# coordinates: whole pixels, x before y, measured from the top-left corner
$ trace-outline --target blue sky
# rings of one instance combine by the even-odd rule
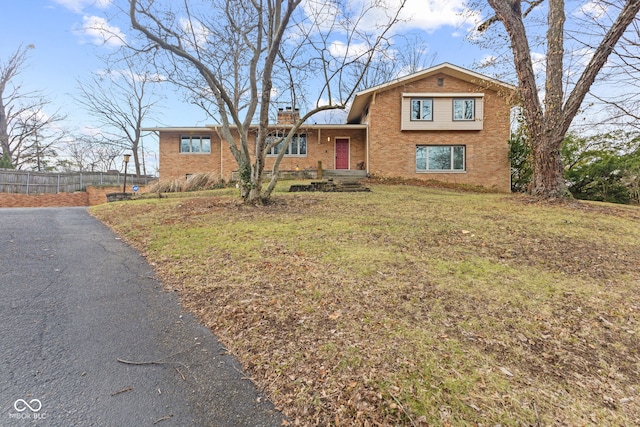
[[[67,117],[62,127],[75,134],[84,133],[97,126],[94,119],[83,110],[72,97],[78,94],[77,80],[88,81],[92,73],[102,69],[105,65],[99,57],[114,51],[117,46],[105,42],[102,36],[89,28],[103,25],[126,36],[130,32],[128,18],[120,10],[127,7],[127,0],[2,0],[2,10],[0,17],[0,61],[5,61],[20,46],[34,46],[29,52],[29,58],[26,66],[14,83],[21,83],[25,91],[41,91],[50,102],[44,113],[51,114],[57,110]],[[459,13],[465,11],[466,0],[408,0],[403,17],[408,20],[396,29],[400,33],[416,32],[423,37],[431,56],[435,56],[434,65],[446,62],[469,68],[486,55],[475,46],[464,40],[473,20],[480,19],[477,15],[465,18]],[[212,122],[201,110],[182,101],[181,95],[172,90],[166,90],[162,109],[143,125],[147,127],[164,126],[200,126]],[[155,138],[151,136],[145,146],[155,145]]]
[[[91,74],[104,68],[104,63],[100,57],[116,50],[118,44],[106,42],[101,34],[91,28],[104,27],[129,39],[131,31],[128,16],[121,11],[128,8],[128,0],[0,0],[2,7],[0,15],[0,61],[4,62],[20,46],[35,46],[29,52],[29,59],[23,71],[13,83],[20,83],[25,91],[41,91],[50,103],[43,113],[50,114],[58,111],[67,118],[62,126],[74,135],[89,133],[97,127],[97,122],[72,98],[78,95],[77,80],[88,82]],[[466,8],[470,0],[407,0],[402,17],[404,22],[394,28],[397,34],[418,34],[427,46],[429,58],[434,58],[433,65],[448,62],[474,70],[474,65],[495,54],[509,53],[506,42],[500,39],[497,47],[501,52],[484,50],[466,40],[470,29],[487,17]],[[184,102],[182,95],[170,89],[170,85],[163,85],[165,89],[162,109],[143,125],[147,127],[168,126],[200,126],[214,122],[202,110]],[[568,17],[593,15],[593,10],[603,12],[598,0],[568,0],[567,5]],[[533,50],[534,68],[544,73],[544,53]],[[580,57],[571,61],[579,65],[589,58],[592,51],[581,49]],[[147,150],[156,143],[154,136],[144,143]],[[515,83],[511,72],[502,79],[510,83]],[[544,14],[546,6],[543,2],[539,12]],[[578,117],[573,124],[582,123]],[[590,126],[593,120],[583,122]],[[605,87],[611,93],[611,85]],[[531,32],[537,29],[527,28]]]
[[[80,129],[91,125],[91,118],[74,102],[72,95],[78,92],[76,81],[88,78],[90,74],[104,67],[99,57],[113,50],[102,38],[83,29],[88,23],[103,20],[108,25],[125,33],[129,32],[128,21],[118,11],[119,6],[127,7],[124,0],[3,0],[2,11],[0,15],[0,59],[4,61],[20,45],[26,46],[31,44],[36,47],[30,50],[27,66],[19,78],[25,89],[42,91],[51,102],[50,110],[58,109],[68,116],[67,126]],[[445,1],[410,0],[406,14],[416,16],[412,24],[404,24],[400,31],[416,31],[421,27],[427,29],[423,33],[431,53],[436,55],[435,63],[448,62],[468,68],[484,54],[464,40],[467,23],[463,23],[456,12],[462,10],[462,1]],[[190,126],[208,123],[203,113],[192,107],[183,103],[179,94],[168,90],[163,111],[156,122],[146,125]]]

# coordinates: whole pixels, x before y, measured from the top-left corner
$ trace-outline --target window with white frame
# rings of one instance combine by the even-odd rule
[[[285,157],[307,157],[307,134],[294,134],[289,145],[286,148]],[[286,135],[282,134],[269,135],[267,139],[267,144],[271,144],[277,140],[281,140],[281,142],[273,147],[268,151],[267,155],[272,156],[278,155],[282,149]]]
[[[453,99],[453,121],[471,121],[475,120],[475,99],[472,98],[468,99]]]
[[[180,145],[180,153],[188,153],[207,154],[211,153],[211,140],[210,136],[181,136]]]
[[[416,98],[411,100],[411,115],[410,119],[413,121],[433,121],[433,99],[429,98]]]
[[[465,171],[465,146],[461,145],[443,146],[418,145],[416,148],[416,172],[439,171]]]

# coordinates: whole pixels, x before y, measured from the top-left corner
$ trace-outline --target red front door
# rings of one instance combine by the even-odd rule
[[[336,139],[335,144],[335,169],[349,169],[349,139]]]

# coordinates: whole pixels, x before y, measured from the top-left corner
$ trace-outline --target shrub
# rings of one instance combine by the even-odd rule
[[[532,179],[533,173],[531,158],[532,152],[531,147],[521,127],[517,132],[512,133],[509,142],[510,152],[509,157],[511,168],[511,190],[514,192],[526,192]]]
[[[189,176],[186,180],[181,178],[174,178],[156,181],[154,184],[149,187],[149,192],[160,193],[165,193],[208,190],[223,188],[226,186],[225,182],[212,173],[207,174],[196,174]]]
[[[8,153],[6,152],[5,152],[0,159],[0,168],[9,169],[14,169],[14,167]]]
[[[225,188],[225,182],[219,178],[216,174],[210,173],[208,174],[195,174],[188,177],[185,184],[183,191],[198,191]]]

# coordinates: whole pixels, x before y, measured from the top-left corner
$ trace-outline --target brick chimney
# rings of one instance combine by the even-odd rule
[[[280,108],[278,109],[277,120],[277,125],[291,125],[298,121],[300,117],[299,109],[297,107],[294,111],[291,107],[286,107],[286,109]]]

